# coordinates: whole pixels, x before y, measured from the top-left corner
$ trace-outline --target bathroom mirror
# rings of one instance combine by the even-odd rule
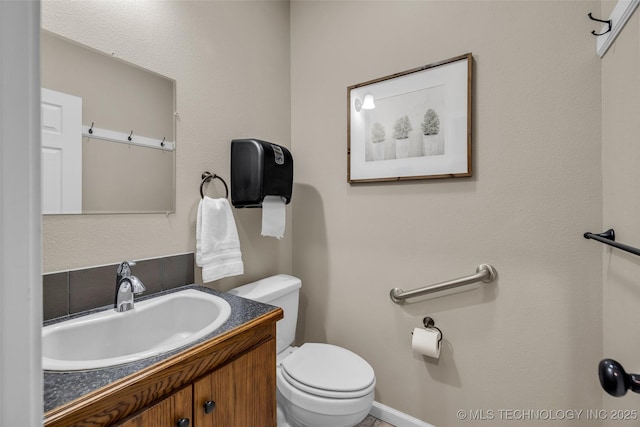
[[[48,31],[41,30],[42,132],[43,143],[42,164],[43,214],[164,213],[175,212],[175,81],[166,77],[64,38]]]

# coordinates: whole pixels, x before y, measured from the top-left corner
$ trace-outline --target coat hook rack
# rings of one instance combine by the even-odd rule
[[[138,146],[163,150],[164,151],[175,151],[175,142],[167,140],[164,135],[161,141],[158,137],[148,137],[137,135],[134,139],[133,135],[133,131],[128,132],[123,132],[95,127],[95,122],[90,122],[91,126],[85,125],[82,126],[82,136],[96,140],[100,140]]]
[[[596,36],[601,36],[608,33],[612,31],[612,20],[603,20],[592,17],[592,13],[589,13],[588,16],[591,20],[598,22],[603,23],[608,25],[608,29],[605,31],[601,33],[596,33],[594,29],[591,33]]]

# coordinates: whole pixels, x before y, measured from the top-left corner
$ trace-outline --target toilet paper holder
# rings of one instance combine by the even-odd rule
[[[443,335],[442,330],[435,326],[435,322],[433,318],[427,316],[423,318],[423,324],[426,329],[434,329],[438,331],[440,336],[439,337],[438,344],[439,342],[439,345],[443,338]],[[413,332],[410,333],[413,334]]]

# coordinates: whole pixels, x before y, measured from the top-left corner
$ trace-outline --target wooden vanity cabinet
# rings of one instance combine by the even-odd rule
[[[153,426],[160,427],[173,427],[178,425],[181,420],[189,420],[189,426],[192,427],[191,421],[193,412],[192,399],[192,386],[188,386],[166,398],[135,416],[116,426],[123,427],[149,427]]]
[[[222,426],[245,427],[275,427],[276,423],[275,340],[271,340],[250,352],[199,380],[193,383],[194,407],[194,427],[218,427]],[[210,413],[206,413],[205,405],[211,406],[210,402],[215,402],[215,407]]]
[[[178,354],[76,400],[46,413],[44,427],[231,427],[276,427],[276,321],[282,319],[282,310],[278,309],[223,335]]]
[[[123,427],[275,427],[276,411],[275,380],[275,340],[270,340],[200,379],[188,386],[148,408],[117,426]]]

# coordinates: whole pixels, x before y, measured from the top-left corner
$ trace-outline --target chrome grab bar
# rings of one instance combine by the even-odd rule
[[[416,297],[436,292],[449,290],[458,287],[468,285],[480,281],[487,283],[494,281],[497,276],[497,272],[495,268],[488,264],[481,264],[476,269],[476,273],[472,275],[451,280],[409,291],[405,291],[399,288],[393,288],[390,292],[390,297],[393,302],[400,303],[409,298]]]

